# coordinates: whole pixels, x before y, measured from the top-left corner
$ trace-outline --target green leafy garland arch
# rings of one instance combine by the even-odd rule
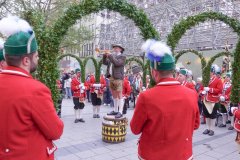
[[[58,19],[52,26],[48,27],[44,24],[44,20],[41,15],[33,13],[36,11],[30,11],[25,13],[25,18],[29,20],[34,28],[39,45],[39,54],[40,56],[38,74],[39,72],[39,80],[46,84],[50,88],[52,92],[54,102],[56,103],[58,99],[58,93],[55,80],[58,78],[59,74],[58,69],[57,58],[59,55],[59,47],[62,40],[67,32],[68,28],[74,25],[76,21],[84,16],[88,15],[92,13],[96,13],[102,10],[106,9],[117,12],[126,17],[134,21],[135,25],[140,29],[141,34],[145,40],[151,38],[158,39],[160,38],[158,33],[153,26],[147,16],[142,9],[137,9],[137,7],[122,0],[86,0],[81,2],[83,3],[73,5],[67,9],[63,16]]]
[[[179,23],[173,27],[172,32],[168,35],[167,39],[167,43],[172,49],[173,52],[181,38],[186,32],[188,30],[200,23],[209,20],[217,20],[221,21],[230,26],[233,30],[235,32],[239,35],[240,35],[240,23],[238,20],[228,17],[228,16],[221,13],[213,12],[205,12],[194,16],[190,16],[183,20]],[[236,104],[240,102],[240,81],[239,83],[240,75],[240,60],[239,62],[240,56],[240,41],[238,41],[235,51],[234,56],[234,61],[232,66],[233,70],[232,85],[233,85],[231,97],[231,101]],[[210,73],[211,72],[207,73],[210,74]]]
[[[215,60],[220,57],[225,55],[226,56],[230,55],[233,56],[230,52],[221,52],[212,57],[211,58],[208,62],[205,68],[203,68],[203,83],[206,87],[208,85],[210,78],[210,73],[209,75],[211,68],[211,67]]]
[[[131,62],[136,62],[139,66],[140,64],[140,66],[143,70],[143,78],[142,76],[143,80],[143,83],[145,86],[146,82],[146,74],[145,67],[143,61],[136,57],[131,57],[127,59],[126,58],[125,64],[129,64]]]
[[[84,74],[81,76],[84,77],[85,80],[85,74],[86,70],[85,69],[88,61],[91,60],[93,61],[94,66],[95,70],[95,74],[96,82],[99,82],[100,80],[100,67],[98,67],[98,63],[96,59],[93,57],[86,57],[83,62],[83,67],[84,65],[83,71],[84,69]],[[85,81],[84,79],[83,83]]]
[[[189,49],[190,50],[185,50],[177,52],[177,54],[175,56],[176,63],[178,61],[181,56],[185,54],[191,52],[189,53],[193,53],[199,57],[201,61],[202,76],[203,80],[203,85],[206,86],[208,85],[210,78],[210,73],[209,75],[211,68],[211,67],[214,61],[218,58],[225,55],[227,56],[230,55],[232,56],[233,55],[229,52],[221,52],[216,54],[215,56],[211,57],[211,59],[207,62],[205,58],[203,57],[202,53],[199,52],[195,50]]]
[[[57,62],[58,62],[63,58],[69,56],[75,58],[78,62],[80,66],[81,71],[81,75],[83,75],[85,71],[83,70],[85,70],[84,65],[82,61],[78,56],[71,54],[63,54],[58,57],[57,58]],[[81,81],[84,82],[85,81],[85,77],[81,76]]]
[[[176,56],[175,54],[175,58],[176,64],[177,62],[181,56],[187,53],[192,53],[199,57],[199,58],[201,61],[201,65],[202,71],[203,69],[206,65],[206,63],[207,63],[205,58],[203,57],[202,53],[201,53],[197,51],[192,49],[187,49],[189,50],[185,50],[177,52]]]

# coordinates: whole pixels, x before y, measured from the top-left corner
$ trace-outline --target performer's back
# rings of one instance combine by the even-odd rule
[[[135,111],[134,116],[131,122],[131,128],[134,134],[142,133],[139,144],[139,152],[143,159],[157,160],[161,159],[174,160],[186,160],[192,156],[192,140],[193,130],[199,128],[199,114],[197,100],[198,98],[196,92],[179,84],[170,84],[163,84],[170,82],[174,82],[174,78],[169,78],[167,81],[166,79],[162,85],[158,85],[146,91],[141,93],[137,102]]]

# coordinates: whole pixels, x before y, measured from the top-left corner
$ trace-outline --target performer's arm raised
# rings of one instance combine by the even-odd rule
[[[115,66],[119,67],[124,65],[125,63],[126,57],[124,56],[118,57],[117,59],[111,54],[107,57],[109,57],[109,59],[114,65]]]
[[[105,65],[109,65],[110,61],[108,58],[108,56],[109,55],[105,54],[103,56],[103,64]]]

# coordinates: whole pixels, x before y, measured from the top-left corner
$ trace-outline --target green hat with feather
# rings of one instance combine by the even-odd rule
[[[28,22],[15,16],[8,16],[10,17],[3,18],[0,22],[0,32],[7,38],[5,43],[4,44],[4,48],[3,50],[4,54],[8,55],[21,56],[19,55],[29,54],[33,53],[37,51],[38,47],[35,35],[31,27]]]
[[[146,57],[150,60],[150,64],[151,68],[155,69],[156,70],[162,71],[171,70],[175,70],[175,60],[173,56],[172,55],[171,49],[164,43],[160,41],[152,40],[154,39],[148,39],[142,46],[142,50],[146,52]]]

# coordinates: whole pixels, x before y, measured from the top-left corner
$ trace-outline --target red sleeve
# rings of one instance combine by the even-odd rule
[[[195,118],[197,119],[195,119],[194,130],[198,129],[200,125],[200,114],[198,105],[197,104],[195,108],[196,108]]]
[[[193,83],[191,83],[187,82],[186,87],[187,87],[195,91],[196,91]]]
[[[63,132],[63,129],[64,125],[60,118],[57,116],[52,99],[51,94],[49,89],[45,88],[42,88],[35,92],[37,92],[30,101],[31,101],[32,109],[32,116],[34,121],[41,131],[45,136],[47,139],[54,140],[59,139]]]
[[[229,86],[231,87],[227,89],[225,93],[225,100],[228,101],[230,100],[230,98],[232,86]]]
[[[126,93],[129,97],[131,93],[131,88],[130,83],[129,81],[127,84],[127,93]]]
[[[191,88],[192,89],[195,91],[197,90],[195,90],[195,86],[192,82],[191,84],[190,82]]]
[[[75,91],[79,90],[79,84],[74,78],[71,82],[71,88],[74,92]]]
[[[210,88],[209,92],[217,95],[217,94],[221,94],[223,89],[223,85],[221,80],[219,80],[215,88]]]
[[[131,121],[130,124],[131,129],[133,134],[137,134],[136,135],[141,133],[144,125],[146,123],[147,119],[147,113],[145,109],[146,105],[145,104],[144,96],[143,94],[139,94],[139,96],[138,101],[137,101],[135,110]]]
[[[240,119],[240,109],[237,109],[233,111],[233,115],[238,119]]]
[[[198,94],[201,94],[204,89],[203,85],[201,85],[199,89]]]
[[[90,85],[94,84],[95,82],[95,78],[96,77],[92,76],[90,78]]]

